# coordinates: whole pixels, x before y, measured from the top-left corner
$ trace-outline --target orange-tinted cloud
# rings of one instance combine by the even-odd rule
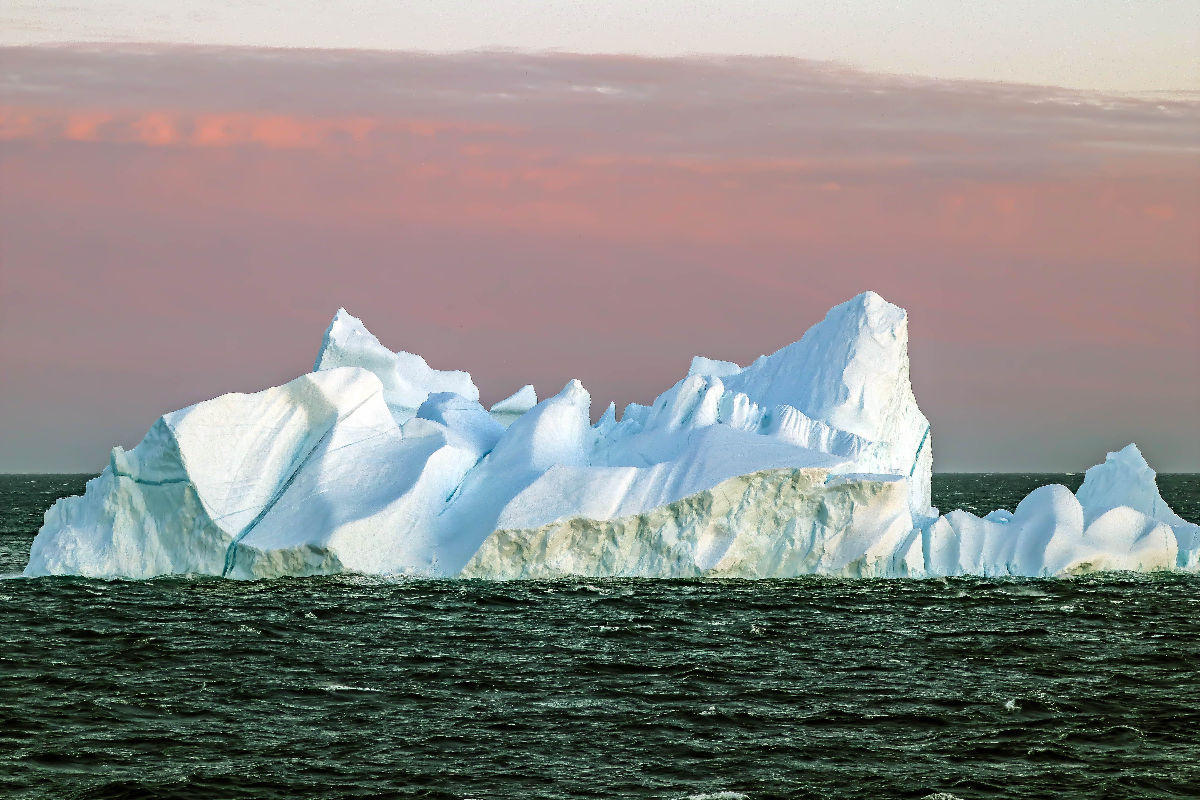
[[[311,149],[364,143],[373,133],[429,138],[450,134],[465,135],[511,134],[519,128],[489,124],[475,125],[436,119],[375,119],[363,117],[333,118],[278,114],[259,114],[248,112],[200,113],[165,110],[121,111],[16,107],[0,107],[0,141],[29,141],[46,143],[62,141],[161,146],[233,147],[252,145],[285,149]],[[483,144],[466,145],[463,152],[478,155],[486,151]]]
[[[177,129],[177,123],[169,114],[151,111],[143,114],[130,123],[132,140],[153,146],[165,146],[179,143],[181,138]]]

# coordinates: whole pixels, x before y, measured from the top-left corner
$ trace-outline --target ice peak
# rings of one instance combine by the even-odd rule
[[[349,366],[363,368],[375,373],[383,384],[385,398],[399,424],[410,419],[431,393],[452,392],[472,401],[478,401],[478,391],[468,373],[460,371],[443,371],[431,368],[421,356],[403,351],[394,352],[383,346],[361,320],[339,307],[324,335],[314,366],[314,372]]]
[[[878,293],[872,290],[865,290],[842,304],[843,305],[861,307],[865,309],[874,308],[879,308],[892,305]]]
[[[522,465],[542,472],[555,464],[584,464],[587,460],[587,452],[593,439],[589,420],[590,395],[578,380],[570,380],[559,393],[543,401],[513,421],[491,458],[497,463]]]
[[[534,385],[527,384],[508,397],[494,404],[489,411],[493,418],[506,426],[537,405],[538,399]]]
[[[826,322],[837,320],[852,323],[858,328],[868,328],[877,332],[889,330],[907,339],[907,312],[902,308],[888,301],[876,292],[868,290],[830,309],[825,318]]]
[[[339,307],[335,313],[327,330],[342,334],[347,334],[353,332],[361,332],[373,336],[362,321],[362,320],[349,312],[343,307]]]
[[[844,430],[875,440],[886,439],[889,420],[903,406],[911,406],[912,417],[918,416],[909,383],[906,312],[869,290],[832,308],[821,322],[809,329],[801,339],[723,379],[732,390],[744,392],[752,401],[764,406],[791,405],[815,419],[823,419]],[[922,417],[917,436],[921,435],[926,424]]]
[[[538,401],[535,386],[527,384],[508,397],[494,404],[489,410],[493,413],[523,413],[536,405]]]
[[[379,345],[378,339],[367,329],[360,319],[351,314],[343,307],[339,307],[326,329],[322,338],[322,342],[315,360],[313,369],[314,373],[329,366],[323,366],[328,351],[339,343],[355,337],[362,337]]]
[[[865,290],[846,303],[855,303],[860,304],[865,307],[876,307],[899,308],[885,299],[878,293],[872,290]]]
[[[1089,522],[1110,509],[1120,506],[1128,506],[1152,518],[1163,521],[1173,522],[1179,519],[1165,504],[1157,488],[1155,471],[1149,467],[1137,444],[1131,443],[1120,450],[1108,452],[1104,462],[1088,469],[1085,473],[1085,479],[1076,494]]]
[[[1128,464],[1137,464],[1148,469],[1150,468],[1148,464],[1136,443],[1131,442],[1119,451],[1113,452],[1109,452],[1106,457],[1106,463],[1111,460],[1118,460],[1123,461]]]
[[[603,436],[607,435],[616,425],[616,409],[615,402],[611,401],[601,417],[593,427],[597,431],[598,435]]]
[[[742,368],[734,362],[708,358],[698,355],[693,357],[687,376],[697,375],[701,376],[724,377],[739,372]]]
[[[581,381],[577,379],[570,379],[554,399],[560,399],[575,405],[581,405],[586,408],[590,407],[590,394],[583,385]]]
[[[1136,443],[1130,443],[1119,450],[1107,452],[1104,462],[1089,468],[1085,474],[1085,485],[1087,475],[1100,476],[1105,473],[1120,470],[1125,473],[1122,477],[1136,477],[1153,481],[1155,477],[1155,473],[1148,464]]]

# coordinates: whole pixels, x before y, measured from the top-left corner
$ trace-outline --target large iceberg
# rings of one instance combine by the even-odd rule
[[[312,373],[256,394],[229,394],[162,416],[133,450],[113,449],[109,466],[78,496],[57,501],[32,545],[26,574],[145,578],[171,573],[251,578],[339,573],[509,579],[572,575],[780,577],[808,574],[851,576],[1062,575],[1097,570],[1200,569],[1200,528],[1177,517],[1161,500],[1150,469],[1133,444],[1091,469],[1077,495],[1058,485],[1032,492],[1013,512],[998,511],[981,518],[959,510],[940,517],[930,504],[933,437],[909,384],[907,313],[869,291],[834,308],[799,341],[745,366],[696,356],[687,375],[648,406],[609,407],[593,424],[590,395],[577,380],[542,402],[529,384],[487,410],[467,372],[433,370],[419,355],[387,350],[357,318],[339,309],[325,335]]]

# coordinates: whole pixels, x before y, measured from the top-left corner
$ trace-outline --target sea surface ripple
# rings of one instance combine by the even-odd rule
[[[215,579],[112,582],[68,578],[0,580],[0,796],[28,798],[749,798],[1195,798],[1200,786],[1200,578],[1161,574],[1095,576],[1071,580],[844,580],[720,581],[570,580],[550,582],[392,581],[349,576],[248,582]],[[0,572],[19,573],[42,511],[58,495],[80,491],[84,476],[2,476],[0,488]],[[970,505],[1017,493],[1012,476],[938,476],[934,493],[949,507]],[[1197,477],[1163,476],[1164,496],[1184,517],[1197,518]]]

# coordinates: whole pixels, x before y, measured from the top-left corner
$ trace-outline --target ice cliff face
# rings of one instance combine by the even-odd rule
[[[906,313],[871,292],[834,308],[799,341],[746,367],[697,356],[687,375],[648,406],[630,404],[618,419],[613,406],[591,425],[589,393],[575,380],[541,403],[531,385],[486,410],[468,373],[432,369],[418,355],[389,352],[356,318],[339,309],[323,340],[313,373],[257,394],[229,394],[161,417],[132,452],[114,448],[109,467],[78,496],[53,505],[33,545],[26,573],[141,578],[180,573],[248,578],[338,573],[521,578],[587,575],[783,577],[809,573],[850,576],[1057,575],[1104,569],[1200,569],[1200,529],[1175,516],[1160,499],[1150,469],[1132,445],[1089,471],[1077,497],[1062,487],[1043,487],[1016,508],[979,518],[959,510],[940,518],[930,506],[932,434],[909,385]]]
[[[575,516],[533,528],[497,530],[488,537],[462,571],[462,576],[493,579],[552,578],[567,575],[665,577],[786,577],[804,574],[825,574],[858,577],[884,577],[897,575],[897,556],[913,536],[904,478],[886,476],[831,479],[826,469],[782,467],[736,476],[709,488],[638,514],[605,519]]]

